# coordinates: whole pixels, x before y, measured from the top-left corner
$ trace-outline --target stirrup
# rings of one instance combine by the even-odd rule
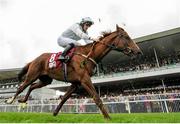
[[[64,58],[64,56],[60,56],[58,59],[62,62],[69,62],[67,61],[71,58],[69,56],[65,56]]]
[[[66,57],[59,55],[61,56],[57,59],[60,60],[65,60],[66,58]]]
[[[65,56],[65,58],[64,62],[67,63],[69,61],[70,57],[69,56]]]

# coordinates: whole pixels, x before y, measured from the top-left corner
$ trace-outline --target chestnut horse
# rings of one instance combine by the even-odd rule
[[[108,113],[96,91],[94,86],[93,85],[90,77],[92,76],[93,72],[93,70],[96,66],[96,62],[98,62],[106,55],[112,50],[115,50],[120,51],[129,56],[138,55],[136,54],[141,53],[141,51],[134,41],[131,39],[125,30],[116,25],[116,31],[106,34],[102,37],[101,37],[99,41],[83,46],[76,47],[76,49],[73,56],[68,64],[67,70],[68,74],[67,78],[69,82],[71,85],[68,89],[64,96],[63,96],[61,101],[55,110],[53,114],[55,116],[56,116],[63,105],[71,95],[77,88],[80,85],[85,88],[85,89],[93,99],[96,104],[99,108],[106,119],[110,119],[110,117]],[[22,102],[26,102],[32,90],[51,84],[52,80],[55,79],[60,81],[64,81],[63,73],[63,69],[61,68],[51,68],[51,70],[48,66],[48,58],[50,57],[51,53],[44,53],[31,62],[26,65],[21,71],[18,76],[19,81],[23,83],[21,83],[21,84],[17,90],[16,94],[11,99],[7,100],[7,103],[12,103],[15,99],[26,87],[30,85],[29,89],[25,97],[22,98],[17,101]],[[83,67],[81,66],[83,61],[84,62]],[[35,82],[38,78],[39,82]],[[22,82],[22,78],[24,78],[23,82]]]

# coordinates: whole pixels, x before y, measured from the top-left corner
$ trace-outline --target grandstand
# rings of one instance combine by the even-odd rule
[[[180,51],[180,28],[176,28],[171,30],[170,30],[150,35],[134,39],[142,50],[144,55],[140,57],[135,60],[131,60],[130,58],[126,56],[121,53],[114,51],[105,57],[101,64],[101,71],[98,77],[96,76],[92,78],[93,82],[97,89],[99,93],[104,91],[106,95],[108,93],[117,89],[122,92],[125,90],[134,90],[138,88],[140,89],[145,88],[160,87],[164,90],[173,85],[178,86],[179,79],[179,75],[180,69],[179,71]],[[62,84],[58,82],[54,81],[54,83],[48,87],[58,90],[65,91],[69,85],[67,84]],[[79,94],[84,93],[83,91],[80,91]]]
[[[105,103],[108,107],[110,112],[114,113],[121,112],[175,112],[180,111],[180,77],[180,28],[176,28],[169,30],[165,31],[134,39],[138,44],[144,54],[133,60],[119,52],[113,51],[103,59],[103,60],[99,65],[99,72],[92,77],[93,84],[94,84],[97,91]],[[25,110],[28,112],[38,111],[41,112],[50,112],[58,103],[57,99],[53,99],[55,95],[56,90],[65,92],[70,84],[54,80],[53,83],[42,90],[38,90],[30,96],[35,99],[39,98],[39,104],[30,100],[30,107]],[[81,86],[74,95],[72,99],[68,100],[66,104],[61,111],[65,112],[98,112],[97,108],[84,90]],[[18,69],[14,69],[0,70],[0,96],[3,98],[7,98],[12,95],[19,84],[18,84],[16,76],[20,69],[19,67]],[[0,111],[8,111],[6,108],[6,110],[0,106]],[[47,89],[49,94],[45,94]],[[16,104],[14,107],[17,108]],[[38,93],[42,95],[37,95]]]

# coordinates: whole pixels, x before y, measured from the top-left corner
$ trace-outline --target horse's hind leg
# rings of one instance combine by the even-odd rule
[[[38,79],[39,73],[38,68],[34,69],[29,69],[27,75],[26,73],[26,77],[23,83],[20,85],[15,94],[14,97],[13,97],[6,101],[6,103],[10,104],[13,103],[13,102],[18,95],[27,87],[32,83],[35,81],[36,81],[37,77]]]
[[[13,103],[13,102],[16,98],[25,88],[31,84],[31,81],[25,80],[19,87],[17,91],[16,92],[16,93],[13,97],[6,101],[6,103],[10,104]]]
[[[53,113],[54,116],[56,116],[63,105],[71,95],[75,90],[76,90],[77,86],[73,84],[68,88],[68,90],[62,98],[61,102],[60,103],[57,107]]]
[[[40,80],[39,82],[31,84],[31,85],[27,93],[26,92],[26,96],[18,100],[18,102],[23,103],[27,101],[29,96],[32,91],[33,90],[39,88],[40,88],[47,85],[48,84],[42,83]]]
[[[31,86],[30,86],[28,91],[25,97],[21,99],[18,100],[18,102],[22,103],[27,101],[29,96],[32,91],[32,90],[43,87],[49,84],[51,84],[52,80],[53,79],[45,75],[44,76],[40,76],[39,79],[39,81],[35,83],[31,84]]]
[[[89,76],[83,76],[85,77],[81,80],[81,84],[93,98],[93,99],[98,107],[99,107],[101,111],[104,116],[104,118],[109,119],[110,119],[110,117],[102,102],[102,101],[96,91],[91,81]]]

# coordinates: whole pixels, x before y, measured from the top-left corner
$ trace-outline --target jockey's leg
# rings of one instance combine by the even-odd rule
[[[71,44],[68,44],[65,48],[63,52],[59,57],[58,59],[62,61],[66,60],[66,57],[65,57],[70,50],[75,46],[73,43],[69,43]]]
[[[62,98],[61,102],[59,104],[53,113],[54,116],[56,116],[63,105],[71,95],[76,89],[78,87],[75,85],[71,85],[68,89],[68,90]]]

